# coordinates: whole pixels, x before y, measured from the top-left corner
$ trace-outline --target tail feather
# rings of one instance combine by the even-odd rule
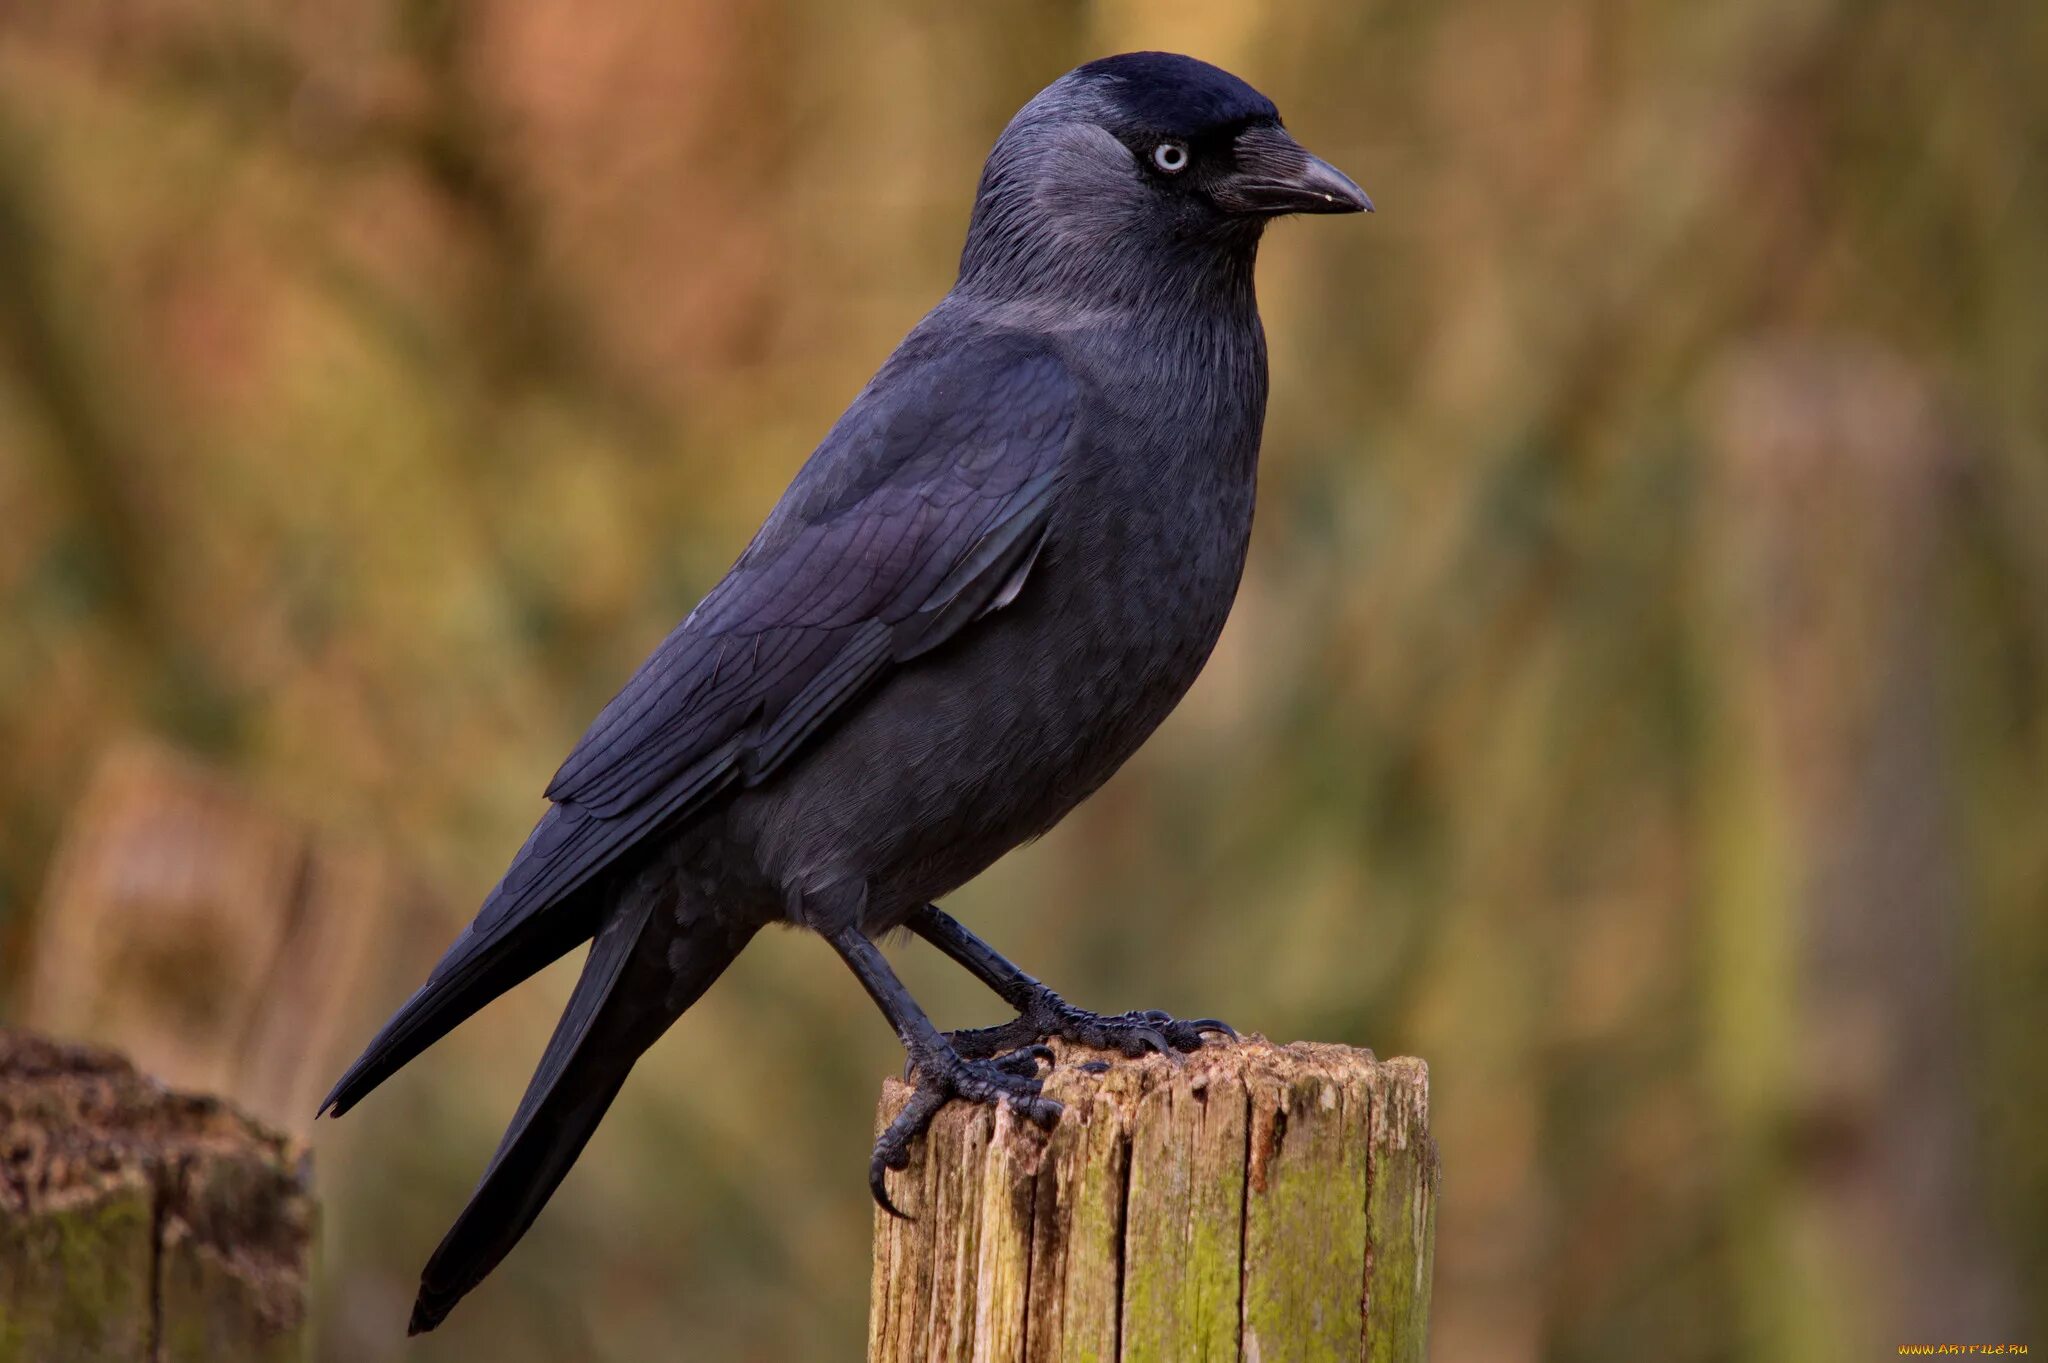
[[[319,1114],[339,1117],[390,1076],[478,1010],[591,937],[596,924],[595,909],[567,903],[548,913],[537,914],[487,940],[468,929],[446,952],[425,983],[384,1026],[335,1084],[320,1106]]]
[[[340,1116],[389,1076],[484,1005],[593,935],[605,905],[624,881],[619,868],[635,855],[636,842],[671,811],[655,802],[617,819],[598,819],[573,806],[557,804],[546,810],[474,919],[442,957],[427,981],[385,1026],[324,1099],[319,1112]]]
[[[412,1335],[431,1330],[518,1242],[577,1158],[640,1055],[724,971],[753,934],[706,922],[675,924],[673,901],[663,895],[630,894],[596,935],[576,988],[498,1149],[470,1201],[425,1267],[409,1327]]]

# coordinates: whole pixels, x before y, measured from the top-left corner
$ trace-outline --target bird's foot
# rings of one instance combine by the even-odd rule
[[[1151,1052],[1184,1053],[1200,1050],[1210,1033],[1236,1040],[1237,1034],[1226,1022],[1212,1018],[1181,1020],[1159,1010],[1137,1011],[1105,1017],[1073,1006],[1048,990],[1035,997],[1018,1018],[999,1026],[949,1033],[949,1037],[960,1056],[981,1058],[1053,1038],[1093,1049],[1115,1051],[1132,1058]]]
[[[911,1143],[924,1134],[941,1108],[953,1098],[990,1105],[1004,1103],[1027,1120],[1047,1130],[1057,1123],[1062,1110],[1060,1103],[1041,1096],[1040,1062],[1053,1063],[1054,1055],[1048,1047],[1033,1042],[1001,1055],[965,1056],[950,1048],[931,1056],[912,1058],[911,1074],[915,1087],[912,1097],[874,1145],[869,1172],[870,1189],[877,1205],[892,1216],[910,1219],[893,1205],[886,1190],[886,1171],[908,1168]]]
[[[1159,1010],[1136,1011],[1104,1017],[1066,1005],[1060,1026],[1053,1034],[1072,1043],[1098,1049],[1116,1050],[1127,1056],[1139,1056],[1149,1051],[1191,1053],[1202,1048],[1214,1034],[1235,1041],[1238,1033],[1225,1022],[1217,1018],[1179,1019]]]

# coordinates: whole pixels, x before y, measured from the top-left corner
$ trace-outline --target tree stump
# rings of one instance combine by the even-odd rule
[[[305,1357],[308,1272],[315,1216],[307,1157],[296,1141],[265,1131],[218,1100],[166,1091],[111,1052],[63,1045],[0,1028],[0,1359],[7,1363],[265,1363]]]
[[[1412,1058],[1377,1062],[1369,1052],[1304,1042],[1280,1048],[1256,1036],[1187,1056],[1132,1059],[1063,1047],[1045,1092],[1066,1106],[1056,1130],[1044,1133],[1008,1112],[954,1103],[942,1111],[905,1172],[891,1176],[896,1203],[916,1219],[898,1220],[876,1211],[869,1363],[1086,1360],[1161,1363],[1425,1359],[1438,1161],[1428,1130],[1426,1065]],[[896,1079],[884,1086],[877,1131],[899,1111],[910,1091]]]

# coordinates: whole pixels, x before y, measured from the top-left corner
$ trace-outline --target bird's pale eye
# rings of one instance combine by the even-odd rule
[[[1165,141],[1153,149],[1152,160],[1158,169],[1168,174],[1176,174],[1185,169],[1189,162],[1189,151],[1185,144],[1177,141]]]

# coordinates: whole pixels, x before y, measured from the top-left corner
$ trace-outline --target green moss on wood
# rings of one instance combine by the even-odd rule
[[[1122,1358],[1129,1363],[1221,1363],[1238,1357],[1247,1098],[1241,1077],[1200,1075],[1167,1082],[1141,1096],[1134,1116],[1125,1230]]]
[[[1253,1080],[1243,1306],[1245,1357],[1320,1363],[1357,1359],[1363,1335],[1363,1301],[1366,1279],[1370,1065],[1323,1053],[1298,1072],[1261,1074]]]
[[[293,1143],[250,1122],[216,1100],[171,1093],[141,1078],[117,1056],[0,1029],[0,1142],[11,1176],[0,1184],[0,1363],[279,1363],[304,1356],[307,1336],[305,1308],[313,1217],[303,1158]]]
[[[141,1360],[146,1358],[151,1331],[153,1212],[149,1188],[129,1182],[83,1202],[26,1218],[0,1207],[0,1363],[52,1363],[56,1360]]]
[[[1428,1080],[1426,1067],[1416,1060],[1397,1059],[1380,1065],[1376,1077],[1370,1140],[1371,1176],[1367,1212],[1370,1242],[1366,1302],[1366,1357],[1373,1363],[1407,1363],[1428,1358],[1427,1333],[1432,1279],[1436,1201],[1441,1176],[1436,1149],[1428,1131]]]

